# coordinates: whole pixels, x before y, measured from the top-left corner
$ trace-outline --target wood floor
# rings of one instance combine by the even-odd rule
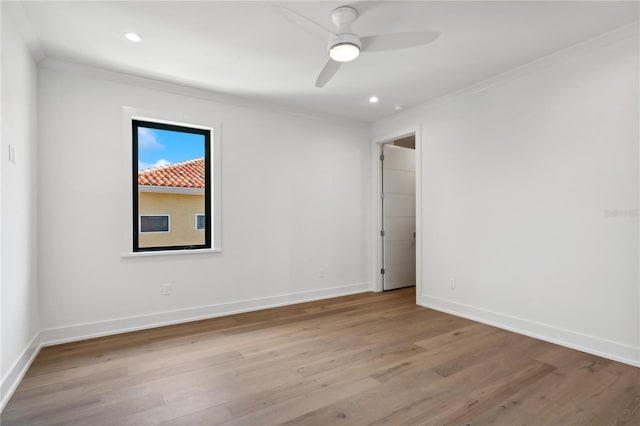
[[[88,426],[197,425],[340,425],[344,424],[431,425],[640,425],[640,369],[420,307],[415,305],[413,288],[385,293],[367,293],[56,346],[43,349],[2,414],[2,425],[84,425]]]

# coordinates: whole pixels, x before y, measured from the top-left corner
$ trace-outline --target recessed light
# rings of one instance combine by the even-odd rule
[[[132,32],[128,32],[124,34],[125,38],[132,42],[138,42],[142,41],[142,38],[137,34]]]
[[[378,97],[374,96],[373,96],[369,98],[369,102],[372,103],[377,103],[379,101]]]

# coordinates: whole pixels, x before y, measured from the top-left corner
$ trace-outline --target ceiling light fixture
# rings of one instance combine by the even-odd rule
[[[372,103],[377,103],[379,101],[378,97],[374,96],[373,96],[369,98],[369,102]]]
[[[347,62],[351,61],[355,59],[359,56],[360,50],[359,46],[357,44],[348,42],[341,42],[334,45],[330,47],[329,52],[330,57],[335,61],[340,62]]]
[[[128,32],[124,34],[124,35],[126,39],[132,42],[138,42],[142,41],[142,38],[137,34],[132,32]]]

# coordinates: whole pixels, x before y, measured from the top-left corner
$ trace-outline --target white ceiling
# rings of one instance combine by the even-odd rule
[[[203,1],[81,2],[29,1],[22,4],[46,56],[259,100],[280,106],[369,121],[393,114],[394,104],[411,106],[430,100],[636,20],[639,16],[638,2],[542,2],[496,2],[482,1],[460,2],[357,2],[223,2]],[[270,5],[286,6],[330,28],[330,12],[336,7],[347,4],[357,9],[360,15],[352,29],[360,35],[421,30],[439,30],[441,37],[430,45],[391,52],[362,54],[355,62],[345,64],[324,88],[318,89],[313,84],[327,57],[326,42],[313,31],[307,31]],[[122,36],[127,31],[138,32],[143,38],[143,43],[131,43]],[[378,95],[380,102],[374,105],[367,103],[370,95]]]

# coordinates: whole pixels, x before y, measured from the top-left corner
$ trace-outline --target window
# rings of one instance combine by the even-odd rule
[[[170,227],[169,222],[170,220],[169,215],[140,215],[140,233],[155,232],[170,232]]]
[[[205,215],[203,214],[196,214],[195,227],[196,230],[204,230],[206,226]]]
[[[133,168],[133,252],[212,248],[211,177],[211,129],[137,119],[133,118],[132,122]],[[194,214],[197,222],[194,229]]]

